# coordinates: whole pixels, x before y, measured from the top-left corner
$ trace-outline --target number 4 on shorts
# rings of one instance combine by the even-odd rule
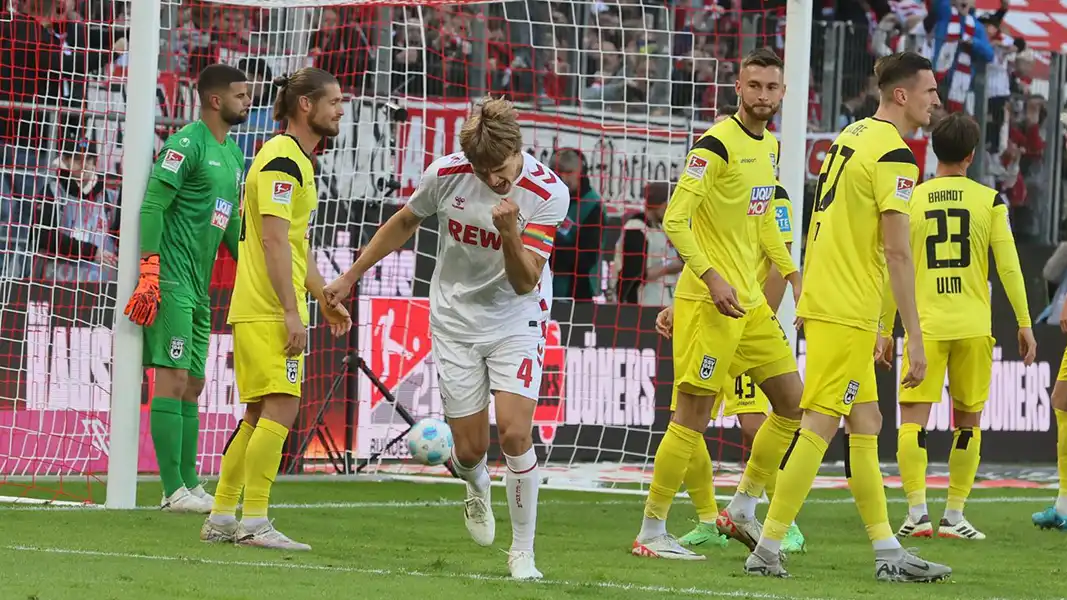
[[[519,366],[516,377],[523,382],[525,388],[530,388],[532,381],[532,361],[529,357],[522,360]]]

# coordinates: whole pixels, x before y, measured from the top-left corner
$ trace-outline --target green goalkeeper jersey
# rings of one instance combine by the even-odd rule
[[[226,236],[229,247],[235,248],[240,225],[239,211],[244,158],[237,144],[229,137],[220,144],[205,123],[199,120],[186,126],[168,138],[154,165],[142,212],[141,252],[159,253],[160,257],[160,280],[164,293],[187,293],[195,298],[207,295],[213,268],[220,243]]]

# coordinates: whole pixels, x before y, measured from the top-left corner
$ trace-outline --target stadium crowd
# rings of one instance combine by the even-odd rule
[[[619,115],[633,121],[669,114],[708,122],[733,111],[737,101],[733,85],[738,57],[760,44],[784,51],[785,0],[695,0],[667,3],[645,0],[558,2],[529,0],[488,4],[380,8],[355,5],[323,8],[308,27],[280,33],[269,10],[194,1],[166,7],[160,71],[180,79],[192,77],[213,61],[234,64],[249,73],[255,85],[253,115],[234,135],[249,158],[276,127],[269,110],[274,65],[262,58],[281,48],[306,47],[306,63],[328,69],[351,94],[384,93],[373,73],[390,72],[387,94],[462,99],[488,91],[550,111],[561,105]],[[0,23],[0,156],[5,166],[0,182],[0,260],[4,277],[44,276],[45,261],[50,276],[97,280],[113,280],[118,214],[116,165],[99,163],[95,149],[117,133],[119,115],[108,116],[110,127],[87,127],[86,87],[120,86],[125,73],[128,0],[11,0]],[[858,0],[854,2],[815,2],[809,131],[831,133],[874,112],[877,102],[870,74],[875,58],[900,49],[919,49],[935,62],[946,110],[975,110],[973,65],[985,64],[988,126],[984,180],[1004,192],[1011,202],[1017,235],[1025,236],[1046,175],[1044,125],[1051,112],[1043,97],[1031,90],[1037,58],[1023,40],[1010,38],[1003,24],[1009,2],[992,14],[974,10],[974,0]],[[581,151],[560,149],[552,165],[568,183],[574,199],[567,230],[557,242],[555,294],[585,300],[614,299],[662,304],[661,291],[637,292],[651,282],[669,288],[677,267],[657,221],[671,189],[647,181],[644,210],[625,213],[590,172]],[[824,68],[822,46],[834,24],[847,25],[845,60],[829,72]],[[823,73],[840,79],[840,102],[832,102],[834,84]],[[35,254],[51,256],[48,261],[32,260]],[[377,50],[387,40],[392,52]]]

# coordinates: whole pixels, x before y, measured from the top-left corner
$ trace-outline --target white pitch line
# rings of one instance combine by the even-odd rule
[[[456,500],[439,499],[422,501],[361,501],[305,503],[271,503],[271,509],[309,509],[318,510],[339,509],[343,510],[384,509],[450,508],[464,505],[462,501]],[[643,504],[644,499],[636,497],[631,500],[608,499],[602,500],[541,500],[538,506],[578,506],[582,505],[603,506],[637,506]],[[59,506],[51,505],[8,505],[0,504],[0,511],[42,511],[99,510],[103,509],[102,505]],[[982,504],[1003,503],[1008,504],[1052,502],[1048,496],[1023,496],[984,497],[970,498],[967,504]],[[854,500],[850,497],[841,498],[808,498],[804,504],[827,505],[854,504]],[[931,497],[927,499],[928,504],[938,504],[946,502],[946,497]],[[160,510],[157,505],[146,505],[133,509],[139,511]],[[889,504],[906,504],[906,498],[887,498]],[[507,506],[506,502],[497,501],[491,504],[502,507]],[[729,501],[731,496],[716,496],[721,501]],[[676,499],[680,502],[687,502],[687,497],[681,496]]]
[[[611,581],[578,581],[546,579],[534,582],[518,582],[508,577],[473,573],[451,572],[432,572],[413,570],[383,568],[379,569],[265,561],[233,561],[166,555],[150,555],[62,548],[9,545],[3,548],[10,551],[91,557],[122,558],[134,560],[183,563],[227,567],[270,568],[286,570],[328,572],[365,575],[376,577],[422,577],[521,585],[537,585],[570,588],[586,588],[593,587],[608,590],[695,596],[715,598],[750,598],[760,600],[833,600],[825,597],[784,595],[738,590],[714,590],[694,587],[682,588]]]

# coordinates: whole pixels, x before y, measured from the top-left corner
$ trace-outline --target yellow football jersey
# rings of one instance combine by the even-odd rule
[[[734,116],[713,126],[702,135],[687,156],[686,166],[668,206],[664,220],[664,230],[686,265],[678,281],[675,297],[710,302],[710,295],[700,276],[711,267],[736,290],[740,304],[747,310],[764,302],[762,287],[756,276],[761,254],[760,239],[766,240],[765,252],[785,276],[796,270],[780,236],[772,207],[777,186],[776,173],[778,142],[771,134],[754,135]]]
[[[889,210],[908,214],[908,207],[919,173],[914,156],[893,124],[879,119],[867,118],[850,125],[838,135],[823,161],[816,190],[814,212],[808,234],[805,262],[803,288],[797,314],[803,318],[825,321],[876,332],[881,311],[885,264],[880,214]]]
[[[773,216],[775,223],[775,229],[783,244],[789,244],[793,243],[792,209],[790,200],[786,191],[782,186],[778,185],[776,189],[775,198],[772,205]],[[757,272],[757,283],[762,289],[766,284],[772,263],[771,258],[764,249],[765,243],[761,243],[760,260]]]
[[[312,163],[295,138],[281,133],[267,141],[256,155],[246,179],[236,280],[228,317],[228,323],[279,321],[284,319],[283,310],[268,276],[262,242],[262,218],[269,215],[289,221],[288,239],[292,255],[292,281],[303,323],[308,324],[306,280],[310,228],[317,205],[317,194]]]
[[[939,177],[917,186],[910,208],[911,243],[915,272],[916,299],[923,336],[930,340],[952,340],[991,335],[990,289],[988,285],[989,251],[993,249],[998,271],[1022,326],[1031,326],[1019,261],[1008,219],[1007,205],[1000,193],[965,177]]]

